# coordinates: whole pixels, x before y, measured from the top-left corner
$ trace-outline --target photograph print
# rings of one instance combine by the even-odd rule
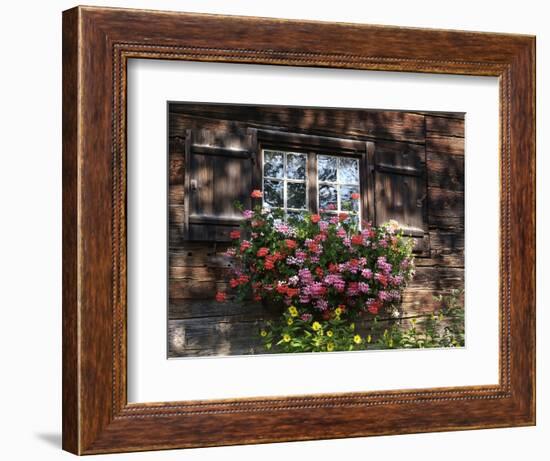
[[[168,102],[168,358],[319,352],[326,353],[391,349],[464,348],[464,113],[309,107]]]

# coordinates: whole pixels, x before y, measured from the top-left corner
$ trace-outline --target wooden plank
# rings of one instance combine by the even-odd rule
[[[208,245],[206,242],[184,242],[180,247],[170,247],[169,258],[171,268],[182,267],[232,267],[233,263],[233,259],[224,256],[225,246],[213,244]]]
[[[437,187],[457,191],[464,191],[464,157],[459,155],[451,155],[443,153],[428,151],[427,152],[427,170],[428,184],[433,187]]]
[[[426,137],[426,152],[437,152],[441,154],[458,155],[464,156],[464,138],[444,137]]]
[[[168,188],[168,204],[172,205],[184,204],[184,184],[171,184]]]
[[[177,153],[170,153],[169,158],[169,185],[175,185],[184,184],[185,158],[183,154]]]
[[[170,280],[168,289],[169,299],[206,299],[210,300],[214,299],[216,292],[221,291],[227,291],[229,287],[228,283],[221,281],[207,280],[203,281],[199,280]]]
[[[213,266],[214,267],[206,266],[199,267],[195,266],[188,267],[176,266],[171,266],[169,269],[169,277],[171,281],[176,280],[212,281],[224,281],[229,275],[227,267]]]
[[[430,211],[429,219],[431,224],[432,219],[437,216],[450,217],[464,219],[464,192],[454,191],[436,187],[428,187],[428,208]]]
[[[176,113],[191,116],[200,117],[206,120],[210,128],[216,125],[215,119],[231,120],[245,123],[249,126],[260,128],[265,127],[312,134],[345,136],[349,137],[386,139],[424,143],[425,129],[424,116],[419,114],[396,111],[388,111],[349,109],[327,109],[303,108],[272,106],[255,106],[212,104],[181,103],[171,105],[170,109],[172,122],[171,127],[176,132],[181,131],[181,125],[185,123],[185,117],[178,118],[171,115]]]
[[[265,308],[259,303],[250,303],[228,302],[221,303],[214,300],[193,300],[171,299],[169,303],[168,314],[170,319],[187,319],[200,318],[223,317],[234,317],[254,319],[272,317],[273,312]]]
[[[426,115],[425,119],[426,123],[426,136],[429,137],[433,136],[458,137],[464,138],[464,125],[465,127],[464,119],[459,119],[435,116],[430,115]]]

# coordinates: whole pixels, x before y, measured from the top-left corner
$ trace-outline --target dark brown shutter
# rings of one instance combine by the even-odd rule
[[[415,237],[416,241],[416,251],[422,252],[426,250],[427,240],[423,238],[428,232],[426,202],[427,193],[426,180],[425,148],[421,145],[402,143],[376,142],[374,148],[374,194],[376,223],[379,225],[390,220],[397,220],[406,234]]]
[[[252,187],[252,176],[254,153],[250,134],[242,133],[224,133],[220,137],[217,132],[209,130],[190,130],[186,147],[185,201],[186,215],[184,234],[187,240],[224,242],[230,240],[229,233],[233,230],[237,229],[242,219],[242,215],[235,207],[234,202],[238,201],[250,208],[250,194]]]

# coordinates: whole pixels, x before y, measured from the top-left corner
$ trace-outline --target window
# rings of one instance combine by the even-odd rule
[[[284,210],[285,216],[298,216],[306,211],[315,212],[319,211],[324,215],[335,215],[342,212],[348,212],[359,224],[361,215],[359,198],[360,186],[360,163],[358,158],[314,153],[310,154],[280,150],[264,149],[262,157],[263,171],[263,205],[268,208],[278,208]],[[315,206],[308,206],[308,184],[310,190],[314,192],[316,202],[311,202]],[[308,162],[316,163],[316,175],[314,165],[308,165]]]

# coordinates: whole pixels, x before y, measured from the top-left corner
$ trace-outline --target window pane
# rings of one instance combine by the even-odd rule
[[[301,154],[287,154],[287,178],[292,179],[305,179],[306,169],[306,159],[305,155]]]
[[[283,207],[283,187],[284,183],[282,181],[268,180],[264,180],[264,192],[263,196],[264,200],[264,204],[269,207]]]
[[[305,183],[292,183],[288,182],[287,185],[287,208],[291,208],[306,209],[306,188]]]
[[[319,185],[319,208],[322,210],[337,210],[338,203],[337,192],[337,187],[330,185]]]
[[[282,152],[268,151],[264,151],[264,176],[278,178],[283,178],[284,174],[284,155]]]
[[[287,212],[287,220],[290,224],[305,220],[304,212],[296,211],[292,211],[292,210]]]
[[[339,161],[339,182],[349,184],[359,184],[359,163],[357,159],[341,158]]]
[[[337,182],[337,159],[334,157],[319,155],[317,158],[318,180],[322,181]]]
[[[340,186],[341,202],[341,211],[353,211],[357,212],[359,208],[359,199],[353,199],[351,195],[359,193],[359,186],[346,185],[344,186]]]

